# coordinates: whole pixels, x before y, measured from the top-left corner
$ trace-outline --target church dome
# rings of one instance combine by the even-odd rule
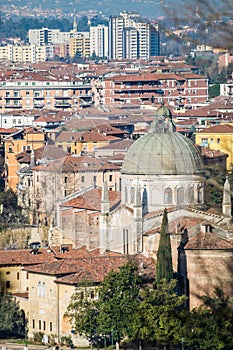
[[[203,166],[202,159],[198,149],[191,140],[177,132],[175,126],[172,121],[170,110],[162,105],[158,111],[154,122],[149,133],[137,140],[129,149],[124,160],[121,172],[122,174],[135,175],[190,175],[199,174]]]

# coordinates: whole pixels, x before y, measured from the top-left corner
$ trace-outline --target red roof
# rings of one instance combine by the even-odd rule
[[[63,207],[67,207],[80,208],[90,210],[100,211],[101,209],[101,197],[102,189],[98,189],[96,188],[86,192],[79,196],[73,199],[67,201],[62,204]],[[114,191],[109,191],[109,196],[110,208],[114,208],[118,203],[119,205],[121,196],[120,192]]]
[[[228,124],[223,124],[221,125],[215,125],[204,129],[199,132],[202,133],[209,133],[207,134],[212,133],[233,133],[233,126]]]

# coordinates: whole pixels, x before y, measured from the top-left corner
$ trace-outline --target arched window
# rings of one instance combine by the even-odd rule
[[[173,203],[172,196],[172,189],[170,188],[166,188],[164,192],[164,204],[171,204]]]
[[[184,204],[184,190],[181,186],[179,189],[178,187],[177,194],[177,204]]]
[[[194,203],[194,188],[192,187],[191,186],[188,190],[188,202],[190,203]]]

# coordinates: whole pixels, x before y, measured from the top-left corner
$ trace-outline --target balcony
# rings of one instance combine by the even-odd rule
[[[56,100],[67,100],[72,98],[69,96],[63,96],[55,95],[54,98]]]
[[[17,96],[5,96],[5,100],[18,100],[23,98],[19,95]]]
[[[42,103],[34,103],[34,108],[43,108],[44,106],[44,104]]]
[[[69,101],[63,100],[61,101],[55,101],[54,107],[55,106],[57,108],[69,108],[71,107],[71,103]]]
[[[18,105],[12,104],[7,104],[3,107],[8,108],[10,108],[15,109],[16,107],[16,109],[21,108],[22,108],[22,104],[16,104]]]

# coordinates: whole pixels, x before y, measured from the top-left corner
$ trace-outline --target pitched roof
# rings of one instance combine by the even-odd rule
[[[107,136],[103,135],[100,133],[92,131],[90,132],[86,131],[86,132],[63,131],[62,131],[55,140],[55,142],[98,142],[114,140],[115,139],[116,140],[119,138]]]
[[[68,156],[57,158],[59,159],[52,160],[48,163],[35,166],[33,170],[37,171],[56,172],[68,173],[72,171],[73,172],[77,172],[82,171],[84,172],[91,171],[118,170],[118,167],[115,165],[102,159],[97,159],[93,157],[87,156],[76,156],[66,155]]]
[[[220,125],[215,125],[204,129],[199,132],[202,133],[209,133],[207,134],[214,133],[233,133],[233,126],[228,124],[222,124]]]
[[[232,249],[233,251],[233,246],[232,242],[228,241],[228,240],[223,238],[216,234],[211,232],[200,232],[200,233],[190,238],[188,242],[185,247],[185,249]]]
[[[42,263],[51,261],[55,258],[53,253],[48,253],[46,249],[39,249],[39,251],[35,254],[34,255],[31,249],[25,249],[23,250],[0,250],[0,266],[15,265],[29,265]]]
[[[99,211],[101,210],[101,197],[102,189],[98,189],[97,188],[90,190],[75,198],[62,203],[61,207],[70,207],[83,209]],[[110,209],[114,208],[120,203],[121,193],[116,191],[109,191],[109,195]]]

